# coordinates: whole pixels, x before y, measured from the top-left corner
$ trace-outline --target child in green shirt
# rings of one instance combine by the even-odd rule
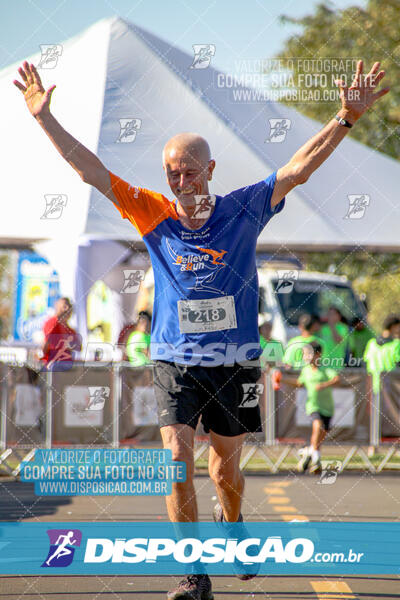
[[[313,341],[303,348],[303,359],[307,364],[302,368],[299,378],[293,381],[286,377],[281,380],[297,387],[305,387],[307,391],[306,412],[312,419],[312,430],[310,442],[310,446],[303,449],[301,459],[298,465],[298,469],[303,472],[309,467],[310,473],[317,473],[321,471],[321,463],[320,448],[330,427],[330,421],[334,411],[334,405],[331,387],[339,381],[339,375],[333,369],[320,366],[322,347],[318,341]]]
[[[150,314],[145,311],[141,311],[137,322],[136,329],[129,335],[126,346],[126,352],[130,363],[136,367],[140,367],[151,363],[149,356],[149,352],[151,337],[150,339],[151,318]]]
[[[303,358],[303,347],[313,341],[318,341],[323,346],[322,340],[318,337],[321,326],[321,321],[318,315],[305,313],[301,315],[298,322],[298,326],[300,330],[300,335],[292,338],[289,341],[282,360],[283,363],[294,368],[302,368],[305,364]]]
[[[399,366],[400,358],[400,317],[392,314],[385,319],[383,326],[383,333],[379,337],[370,339],[366,346],[363,358],[366,363],[368,373],[372,374],[373,391],[376,395],[379,391],[380,387],[380,373],[391,371]]]

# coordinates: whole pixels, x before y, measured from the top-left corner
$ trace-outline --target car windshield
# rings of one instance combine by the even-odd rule
[[[351,287],[345,284],[335,283],[322,281],[302,280],[287,282],[277,279],[272,279],[272,285],[284,317],[288,325],[294,326],[298,325],[299,316],[304,313],[316,314],[323,318],[325,317],[329,307],[333,305],[338,308],[345,318],[350,323],[357,316],[363,316],[363,308],[361,303],[355,295]]]

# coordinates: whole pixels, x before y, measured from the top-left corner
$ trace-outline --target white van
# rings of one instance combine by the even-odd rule
[[[303,313],[316,314],[324,318],[328,309],[332,305],[339,309],[349,324],[356,317],[366,318],[366,308],[363,302],[355,293],[349,280],[344,276],[340,276],[323,273],[306,271],[293,264],[282,262],[267,262],[258,266],[259,290],[259,306],[260,320],[269,319],[273,321],[272,337],[280,341],[285,345],[289,339],[299,334],[298,324],[299,316]]]

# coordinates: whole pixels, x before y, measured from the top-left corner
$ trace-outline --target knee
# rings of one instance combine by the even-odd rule
[[[190,428],[181,428],[172,426],[168,426],[161,429],[164,449],[170,450],[172,454],[172,460],[186,463],[186,473],[187,475],[186,480],[193,476],[194,472],[194,462],[193,441],[192,432],[187,430]]]
[[[209,473],[212,480],[217,487],[228,490],[237,489],[240,483],[242,477],[239,468],[236,472],[230,468],[227,468],[221,465],[215,466],[211,465],[209,468]]]
[[[172,460],[182,462],[186,464],[186,481],[194,476],[194,459],[193,450],[185,445],[178,441],[169,446],[172,453]]]

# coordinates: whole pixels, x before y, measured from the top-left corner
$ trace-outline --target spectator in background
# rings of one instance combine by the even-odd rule
[[[137,323],[135,322],[128,322],[122,329],[118,337],[117,344],[118,348],[120,348],[122,352],[122,356],[121,360],[125,361],[129,360],[127,352],[127,345],[129,337],[132,332],[136,331],[136,327]]]
[[[306,313],[301,315],[298,322],[298,326],[301,334],[290,339],[283,357],[283,363],[293,368],[301,368],[304,366],[303,353],[303,347],[311,342],[316,341],[324,348],[324,342],[318,337],[321,327],[321,321],[318,315],[311,315]]]
[[[325,366],[329,366],[337,368],[341,368],[345,366],[347,355],[349,336],[349,326],[344,322],[344,318],[339,309],[332,305],[328,310],[327,317],[327,323],[322,326],[319,334],[325,345],[323,352],[323,362]]]
[[[367,370],[372,376],[373,392],[378,394],[380,383],[380,374],[394,369],[399,366],[400,358],[400,316],[392,314],[387,317],[384,322],[382,335],[376,338],[370,339],[366,346],[364,354],[364,360],[367,366]]]
[[[81,340],[79,335],[67,324],[72,314],[73,309],[71,301],[65,297],[58,299],[55,305],[55,315],[51,317],[43,325],[44,339],[42,350],[43,354],[42,359],[47,368],[51,368],[54,363],[62,362],[63,363],[72,363],[74,352],[81,350]]]
[[[272,318],[268,316],[259,315],[259,322],[260,344],[263,351],[260,357],[260,365],[263,370],[270,364],[274,365],[281,362],[283,354],[283,350],[281,342],[272,338],[271,336],[273,324]]]
[[[262,349],[264,349],[268,341],[271,341],[271,337],[273,322],[271,318],[267,316],[263,317],[260,317],[259,322],[260,344]]]
[[[371,328],[367,325],[361,317],[355,317],[351,323],[352,329],[349,335],[349,351],[351,357],[357,360],[357,366],[362,366],[362,362],[365,350],[369,340],[375,337],[375,335]]]
[[[321,473],[321,463],[320,448],[330,427],[330,422],[334,412],[334,402],[331,387],[339,382],[339,375],[333,369],[320,366],[322,347],[317,341],[313,341],[303,348],[303,359],[306,364],[303,368],[297,381],[289,378],[286,374],[282,378],[282,382],[297,387],[305,387],[307,391],[306,412],[312,418],[312,429],[310,445],[301,451],[301,459],[298,465],[298,471],[305,472],[309,467],[310,473]]]
[[[138,316],[138,320],[134,331],[130,333],[127,341],[126,348],[127,355],[130,363],[135,366],[143,366],[150,363],[151,361],[149,357],[150,344],[151,316],[147,311],[141,311]]]

